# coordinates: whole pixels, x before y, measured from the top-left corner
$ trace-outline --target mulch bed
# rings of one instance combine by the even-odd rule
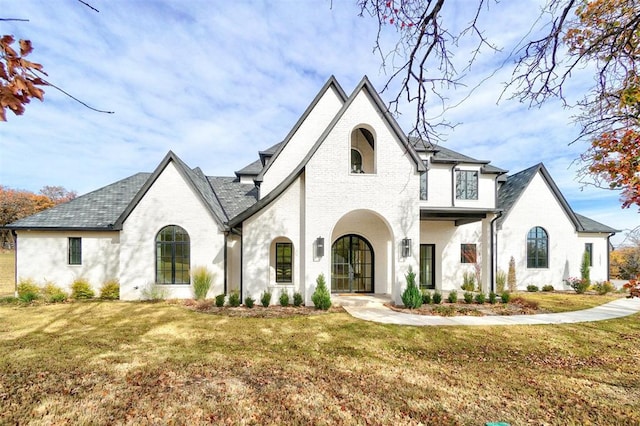
[[[343,308],[339,306],[332,306],[329,310],[325,311],[313,307],[302,306],[298,307],[292,306],[283,307],[279,305],[272,305],[265,308],[261,305],[256,305],[252,308],[248,308],[244,306],[234,307],[227,306],[221,307],[216,307],[213,300],[198,301],[191,299],[175,301],[188,309],[203,313],[233,317],[258,318],[283,318],[297,316],[306,316],[319,315],[331,313],[345,312]]]
[[[539,308],[536,303],[517,297],[506,304],[499,302],[492,304],[486,303],[481,305],[474,303],[469,304],[462,302],[452,303],[444,302],[438,305],[434,304],[423,305],[417,309],[410,309],[390,303],[385,304],[386,307],[398,312],[423,315],[442,316],[497,316],[512,315],[531,314],[548,313],[549,311]]]

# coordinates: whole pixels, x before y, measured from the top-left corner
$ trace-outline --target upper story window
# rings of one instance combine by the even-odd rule
[[[420,200],[427,200],[428,198],[428,181],[427,170],[425,170],[425,171],[420,173]],[[427,161],[423,161],[424,165],[425,165],[425,169],[427,168]]]
[[[456,170],[456,199],[463,200],[478,200],[478,171],[462,170]]]
[[[350,173],[359,174],[371,174],[375,173],[375,138],[371,131],[362,127],[360,127],[353,130],[351,134],[350,149]]]
[[[70,237],[68,240],[68,265],[82,265],[82,239],[77,237]]]
[[[541,227],[536,226],[530,230],[527,236],[527,268],[548,268],[548,261],[549,249],[547,232]]]
[[[156,283],[161,284],[190,284],[190,239],[188,233],[181,226],[169,225],[160,230],[156,237]]]

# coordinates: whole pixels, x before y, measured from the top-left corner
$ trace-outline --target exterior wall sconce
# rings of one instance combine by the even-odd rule
[[[402,257],[406,258],[411,256],[411,239],[405,238],[402,241]]]
[[[320,237],[318,237],[315,242],[315,250],[316,258],[320,258],[324,256],[324,238]]]

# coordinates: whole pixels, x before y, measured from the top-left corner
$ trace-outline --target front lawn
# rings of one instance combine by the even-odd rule
[[[477,424],[503,420],[512,424],[640,424],[640,376],[636,372],[640,353],[640,315],[605,322],[565,325],[490,327],[414,327],[383,325],[357,320],[344,313],[278,318],[247,318],[205,314],[167,303],[80,302],[31,306],[0,305],[0,424],[32,423],[37,424],[206,424]]]

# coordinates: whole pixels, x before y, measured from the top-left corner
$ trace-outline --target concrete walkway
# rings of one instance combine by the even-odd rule
[[[342,306],[348,313],[357,318],[364,320],[388,324],[422,326],[474,326],[517,325],[562,324],[599,321],[623,317],[640,312],[640,299],[621,298],[593,308],[577,311],[545,314],[477,317],[473,316],[460,316],[448,317],[413,314],[394,311],[383,305],[390,300],[387,295],[360,295],[354,296],[332,295],[332,300],[335,305]]]

